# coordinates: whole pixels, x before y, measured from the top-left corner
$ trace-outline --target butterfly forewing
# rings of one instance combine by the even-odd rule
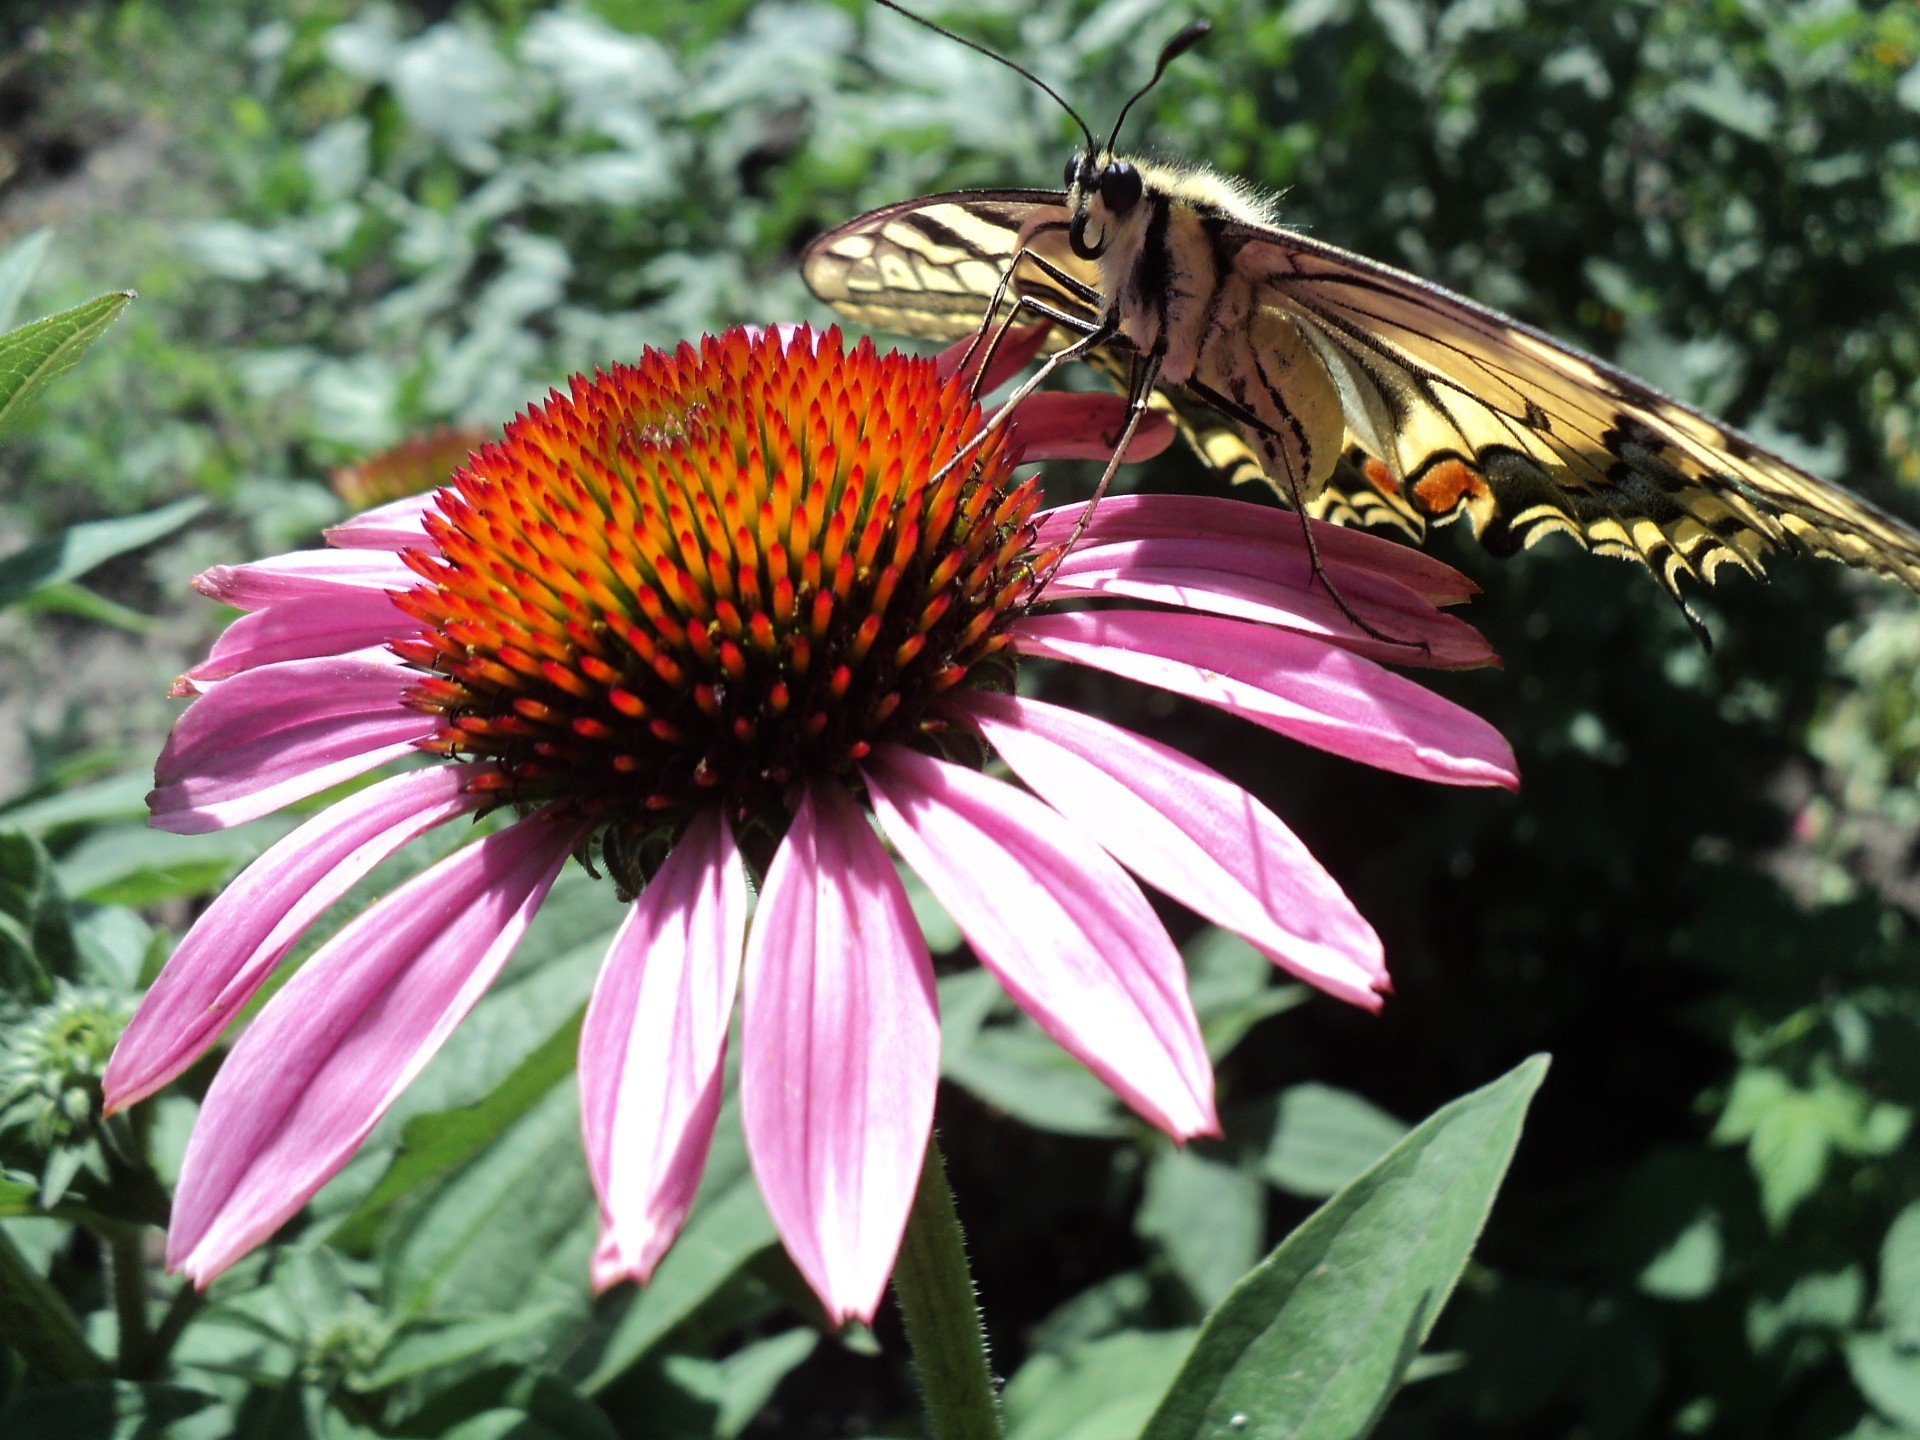
[[[1335,382],[1345,420],[1346,446],[1329,479],[1308,500],[1308,512],[1347,523],[1392,524],[1412,535],[1463,516],[1491,550],[1507,554],[1557,531],[1599,552],[1639,560],[1678,601],[1682,575],[1709,582],[1727,565],[1759,575],[1763,556],[1794,545],[1920,586],[1920,533],[1840,487],[1817,480],[1732,430],[1528,326],[1415,277],[1288,230],[1254,223],[1210,205],[1202,185],[1188,198],[1171,179],[1151,204],[1188,207],[1200,218],[1217,266],[1231,266],[1266,306],[1293,320]],[[1051,342],[1055,349],[1094,329],[1115,301],[1102,293],[1099,267],[1077,258],[1067,243],[1068,197],[1055,191],[960,191],[887,207],[816,239],[802,261],[807,284],[851,321],[875,329],[949,341],[976,331],[1012,260],[1023,248],[1048,263],[1016,265],[997,319],[1022,295],[1062,321]],[[1170,412],[1202,457],[1237,480],[1265,474],[1245,416],[1228,418],[1189,390],[1166,385],[1152,403]],[[1122,334],[1089,357],[1118,385],[1127,385],[1136,359]],[[1286,499],[1291,486],[1266,475]]]

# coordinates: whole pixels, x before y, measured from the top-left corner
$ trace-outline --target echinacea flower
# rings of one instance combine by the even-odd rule
[[[289,1219],[348,1158],[496,975],[569,854],[595,857],[633,898],[590,999],[578,1052],[586,1152],[603,1215],[594,1282],[648,1277],[684,1220],[713,1134],[730,1016],[740,999],[742,1116],[752,1165],[783,1244],[832,1317],[871,1317],[891,1268],[930,1133],[938,1064],[934,973],[884,838],[945,906],[1014,1000],[1143,1116],[1178,1140],[1216,1131],[1211,1074],[1177,952],[1133,876],[1245,937],[1285,968],[1344,999],[1375,1007],[1386,980],[1378,938],[1303,846],[1257,799],[1172,748],[1012,690],[1015,657],[1067,660],[1165,687],[1361,762],[1449,784],[1514,784],[1512,754],[1491,727],[1376,662],[1487,663],[1484,641],[1435,607],[1470,594],[1468,581],[1416,551],[1356,533],[1321,532],[1324,577],[1386,641],[1356,635],[1310,567],[1294,516],[1232,501],[1145,497],[1108,499],[1065,557],[1079,506],[1038,516],[1038,480],[1013,477],[1019,460],[1105,452],[1120,417],[1119,397],[1038,395],[955,465],[983,420],[951,353],[936,365],[803,331],[728,334],[586,379],[517,419],[434,496],[392,503],[332,531],[333,548],[207,572],[200,587],[246,612],[180,686],[193,697],[158,763],[153,822],[187,832],[243,822],[410,753],[435,758],[337,801],[270,848],[200,918],[140,1007],[105,1077],[111,1107],[152,1095],[211,1045],[306,926],[385,856],[436,824],[505,806],[517,817],[397,888],[325,942],[241,1033],[209,1089],[182,1166],[167,1262],[202,1285]],[[990,749],[1027,788],[984,773]],[[1041,614],[1053,598],[1102,603]],[[1139,443],[1167,442],[1157,417]]]

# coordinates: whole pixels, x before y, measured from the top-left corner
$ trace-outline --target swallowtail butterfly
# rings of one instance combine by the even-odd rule
[[[1128,158],[1097,142],[1081,120],[1087,143],[1067,161],[1064,190],[986,189],[933,195],[877,209],[817,237],[801,259],[805,283],[850,322],[875,330],[944,341],[987,330],[1010,317],[1051,320],[1051,349],[1091,360],[1141,400],[1169,410],[1204,458],[1238,479],[1264,478],[1306,513],[1350,523],[1393,523],[1414,537],[1463,515],[1489,550],[1508,555],[1556,531],[1596,551],[1642,562],[1682,608],[1681,577],[1709,583],[1728,567],[1760,576],[1766,555],[1798,547],[1920,587],[1920,532],[1842,487],[1816,478],[1719,421],[1532,327],[1418,277],[1280,226],[1271,205],[1239,183],[1203,168]],[[1206,33],[1199,21],[1168,42],[1147,92],[1170,60]]]

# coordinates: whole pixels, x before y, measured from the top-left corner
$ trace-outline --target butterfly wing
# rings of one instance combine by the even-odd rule
[[[1264,301],[1303,321],[1337,381],[1363,473],[1380,491],[1436,523],[1464,517],[1495,553],[1511,553],[1554,531],[1568,533],[1595,551],[1635,559],[1646,565],[1677,601],[1681,575],[1709,582],[1727,565],[1758,575],[1764,555],[1797,546],[1920,587],[1920,532],[1850,492],[1805,473],[1731,428],[1530,327],[1413,276],[1292,232],[1228,221],[1222,238],[1233,248],[1232,264],[1258,286]]]
[[[800,273],[811,290],[848,320],[869,329],[942,341],[956,340],[979,331],[986,311],[1016,253],[1026,245],[1076,282],[1077,290],[1060,284],[1040,266],[1022,265],[1004,294],[996,318],[1003,318],[1013,310],[1014,291],[1048,305],[1084,332],[1098,323],[1099,311],[1085,296],[1098,294],[1098,268],[1073,256],[1065,238],[1070,215],[1061,193],[1037,190],[981,190],[949,193],[874,210],[816,238],[803,253]],[[1077,336],[1058,326],[1049,336],[1048,349],[1060,349]]]
[[[872,330],[950,342],[975,333],[1014,255],[1024,246],[1045,264],[1021,266],[1008,288],[1066,317],[1049,337],[1048,349],[1058,349],[1097,324],[1098,266],[1074,256],[1065,236],[1070,214],[1061,193],[1036,190],[981,190],[957,192],[905,202],[868,213],[815,239],[802,255],[801,270],[808,287],[849,321]],[[1327,487],[1308,507],[1315,517],[1362,525],[1392,524],[1416,539],[1424,537],[1425,519],[1404,500],[1368,481],[1365,453],[1351,445]],[[1179,387],[1164,387],[1153,396],[1153,406],[1168,413],[1202,459],[1235,481],[1264,480],[1260,462],[1237,426]],[[1092,351],[1090,362],[1124,392],[1129,386],[1132,357],[1122,342]],[[1013,300],[1003,296],[998,315],[1010,314]],[[1072,285],[1061,284],[1050,271],[1068,277]]]

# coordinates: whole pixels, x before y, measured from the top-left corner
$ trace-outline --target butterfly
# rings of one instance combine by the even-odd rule
[[[1086,358],[1144,404],[1167,410],[1205,460],[1237,480],[1264,479],[1304,513],[1347,523],[1395,525],[1414,538],[1463,516],[1481,543],[1503,557],[1562,532],[1594,551],[1643,563],[1705,639],[1680,582],[1711,583],[1729,568],[1761,577],[1765,556],[1799,548],[1920,587],[1920,531],[1840,486],[1818,479],[1723,423],[1524,323],[1416,276],[1281,226],[1271,205],[1240,183],[1204,168],[1124,157],[1113,150],[1126,111],[1207,28],[1196,21],[1163,48],[1152,80],[1128,101],[1104,146],[1044,81],[963,37],[952,37],[1025,74],[1075,116],[1087,138],[1066,164],[1065,190],[985,189],[939,194],[884,207],[821,234],[803,252],[801,274],[813,293],[862,328],[949,341],[1021,318],[1051,322],[1052,359]]]

